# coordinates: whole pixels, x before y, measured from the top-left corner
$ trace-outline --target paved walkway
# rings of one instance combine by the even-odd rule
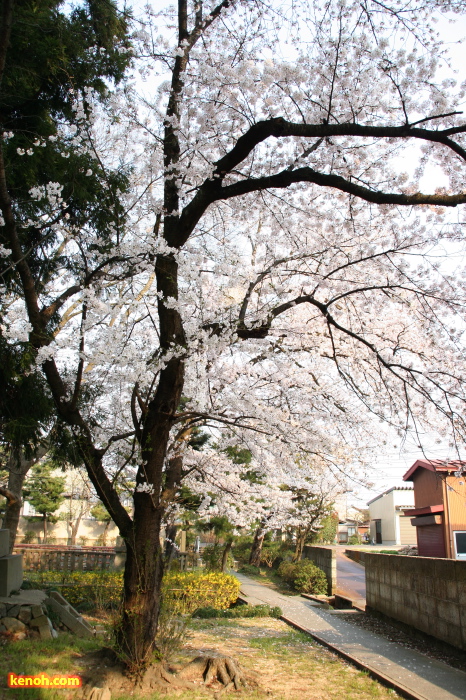
[[[341,551],[337,549],[336,554],[337,578],[337,588],[336,592],[353,599],[365,599],[366,595],[365,570],[364,566],[350,559]]]
[[[339,619],[337,614],[324,610],[320,604],[304,599],[299,596],[285,596],[241,574],[235,574],[241,582],[241,597],[251,604],[265,603],[282,608],[285,621],[312,635],[316,639],[358,665],[369,670],[376,677],[392,685],[403,695],[414,700],[466,700],[466,673],[452,668],[441,662],[429,658],[421,654]]]

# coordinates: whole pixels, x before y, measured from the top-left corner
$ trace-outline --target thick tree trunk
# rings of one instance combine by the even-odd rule
[[[32,462],[24,462],[22,459],[17,468],[12,464],[10,459],[10,465],[8,479],[8,489],[14,497],[14,499],[7,499],[7,504],[5,514],[3,518],[3,528],[9,530],[9,542],[10,554],[13,550],[17,533],[22,504],[22,490],[25,479]]]
[[[266,528],[262,525],[256,530],[252,546],[249,560],[249,564],[255,566],[259,567],[261,558],[262,548],[264,540],[266,533]]]
[[[40,446],[36,452],[36,456],[32,459],[26,460],[21,452],[15,457],[12,452],[8,461],[8,490],[14,498],[7,498],[7,504],[2,527],[9,530],[9,538],[10,554],[13,550],[17,533],[22,503],[22,492],[25,479],[30,469],[47,451],[46,447]]]
[[[221,569],[222,572],[225,573],[227,569],[228,557],[232,547],[232,542],[231,540],[226,543],[226,544],[223,551]]]
[[[147,509],[146,517],[135,521],[132,537],[126,540],[127,549],[124,576],[124,593],[122,617],[116,634],[117,650],[123,657],[130,673],[140,673],[151,661],[155,646],[155,640],[159,615],[162,601],[161,594],[161,586],[164,568],[160,540],[161,520],[159,511]]]

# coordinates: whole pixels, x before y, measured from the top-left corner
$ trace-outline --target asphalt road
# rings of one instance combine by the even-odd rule
[[[336,548],[337,578],[337,592],[354,599],[366,598],[365,570],[363,566],[346,557],[343,552]]]

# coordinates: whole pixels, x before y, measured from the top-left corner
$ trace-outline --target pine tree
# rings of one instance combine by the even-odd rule
[[[46,462],[37,465],[33,467],[31,476],[28,480],[24,490],[24,496],[34,509],[38,513],[42,516],[43,526],[43,541],[47,542],[47,522],[57,522],[58,517],[54,515],[60,507],[65,499],[64,493],[65,489],[65,477],[53,476],[54,466]]]

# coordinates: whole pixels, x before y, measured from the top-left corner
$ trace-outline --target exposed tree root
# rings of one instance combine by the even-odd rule
[[[84,682],[81,697],[85,700],[111,700],[112,694],[120,694],[126,692],[142,697],[151,693],[155,690],[162,692],[172,690],[198,690],[201,684],[213,691],[214,698],[219,698],[226,692],[247,687],[258,687],[257,678],[250,672],[246,672],[236,660],[229,656],[213,654],[198,656],[180,670],[176,670],[162,663],[151,664],[139,677],[129,677],[123,665],[111,650],[100,650],[100,652],[88,655],[84,661],[83,678]]]
[[[215,693],[215,697],[220,697],[224,693],[232,689],[239,690],[244,687],[257,686],[257,679],[250,673],[246,673],[237,661],[230,656],[220,655],[198,656],[177,674],[177,678],[189,680],[202,679],[206,686],[211,686],[217,682],[224,686]]]

